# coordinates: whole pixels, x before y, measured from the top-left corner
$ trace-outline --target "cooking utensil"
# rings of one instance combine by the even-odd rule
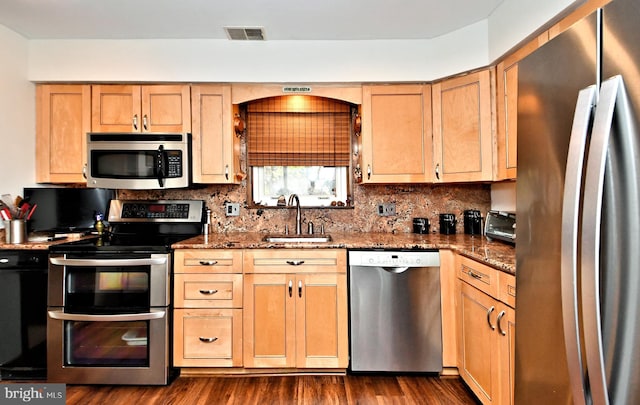
[[[22,203],[19,208],[18,211],[17,218],[20,219],[24,219],[27,215],[30,209],[30,204],[26,203]]]
[[[37,204],[34,204],[29,211],[29,213],[27,215],[26,220],[30,220],[34,212],[37,207]]]
[[[1,216],[3,220],[8,221],[12,219],[12,216],[10,210],[6,207],[5,207],[0,210],[0,216]]]

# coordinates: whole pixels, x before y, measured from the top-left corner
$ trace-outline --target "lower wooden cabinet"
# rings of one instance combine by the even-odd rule
[[[242,345],[238,344],[242,335],[242,309],[174,309],[174,365],[181,367],[242,367]]]
[[[458,366],[460,375],[483,404],[513,404],[513,386],[515,346],[515,309],[506,304],[512,302],[515,307],[515,277],[484,265],[467,258],[459,256],[458,312]],[[503,302],[498,297],[505,297]]]
[[[253,250],[245,253],[244,300],[244,368],[317,368],[346,369],[348,365],[348,327],[346,273],[346,250],[290,250],[281,251],[267,250]]]
[[[174,291],[173,362],[175,367],[242,367],[242,309],[243,299],[242,250],[196,249],[177,249],[174,256]]]

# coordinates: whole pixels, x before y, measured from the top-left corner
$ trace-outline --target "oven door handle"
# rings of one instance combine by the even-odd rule
[[[51,264],[56,265],[73,267],[74,266],[101,266],[99,267],[108,266],[135,266],[158,265],[162,265],[167,263],[167,257],[136,259],[69,259],[54,257],[49,259]]]
[[[162,310],[152,311],[148,313],[115,314],[111,315],[102,315],[80,314],[66,313],[62,311],[53,311],[49,310],[48,314],[51,319],[70,321],[79,321],[98,322],[102,321],[107,322],[138,321],[160,319],[166,316],[166,311]]]

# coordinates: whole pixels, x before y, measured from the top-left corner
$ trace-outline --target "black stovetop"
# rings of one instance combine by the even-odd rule
[[[50,251],[58,253],[67,253],[88,254],[100,252],[119,253],[117,252],[131,253],[138,252],[142,253],[171,252],[171,244],[199,235],[202,231],[204,202],[195,200],[163,200],[151,201],[111,200],[109,212],[110,224],[109,231],[99,236],[58,244],[50,247]]]
[[[171,251],[172,244],[189,238],[196,235],[130,235],[124,236],[120,235],[103,234],[105,235],[87,238],[80,240],[63,243],[51,246],[49,250],[56,253],[84,253],[105,252],[116,253],[120,252],[125,253],[166,253]]]

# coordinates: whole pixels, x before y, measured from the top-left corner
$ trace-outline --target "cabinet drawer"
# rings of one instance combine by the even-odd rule
[[[242,273],[242,250],[236,249],[230,249],[226,250],[220,249],[176,249],[174,256],[174,273]]]
[[[500,273],[499,278],[499,288],[498,299],[511,307],[515,309],[516,301],[516,281],[515,276],[505,273]]]
[[[175,300],[174,304],[176,308],[242,308],[242,274],[205,274],[198,273],[194,274],[174,274],[175,288],[174,294]]]
[[[247,273],[320,273],[346,273],[346,250],[342,249],[257,249],[245,251],[243,258],[244,262],[244,272]]]
[[[499,271],[495,269],[485,265],[463,256],[458,256],[459,260],[458,265],[458,277],[462,280],[495,298],[498,298]]]
[[[195,309],[176,309],[174,312],[175,316],[174,331],[174,365],[184,367],[194,366],[211,367],[233,367],[242,366],[242,309],[221,309],[217,310]]]

